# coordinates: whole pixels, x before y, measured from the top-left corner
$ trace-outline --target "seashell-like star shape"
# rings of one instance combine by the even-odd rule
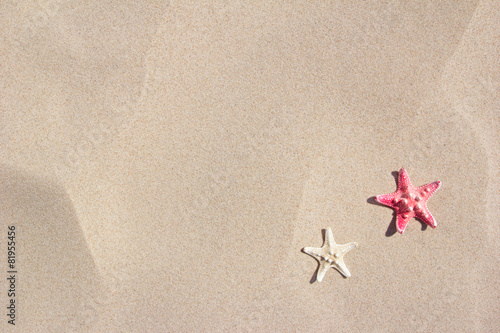
[[[329,227],[325,233],[325,240],[323,246],[320,248],[307,247],[303,248],[303,251],[318,260],[319,266],[316,278],[318,282],[321,282],[327,270],[331,267],[337,269],[340,273],[346,277],[350,277],[351,275],[343,260],[343,257],[345,253],[358,246],[358,244],[354,242],[342,245],[336,244],[333,237],[331,229]]]
[[[441,187],[441,182],[438,181],[415,188],[410,181],[407,171],[403,168],[399,171],[398,188],[396,192],[389,194],[379,195],[375,197],[377,202],[390,207],[396,211],[397,218],[396,223],[397,231],[402,234],[411,218],[416,217],[434,229],[437,225],[434,218],[427,207],[427,200]]]

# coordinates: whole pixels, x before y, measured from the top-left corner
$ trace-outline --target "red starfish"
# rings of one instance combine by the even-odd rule
[[[435,228],[437,224],[434,218],[427,207],[427,200],[441,187],[441,182],[437,181],[432,183],[415,188],[410,181],[406,170],[403,167],[399,172],[398,188],[396,192],[389,194],[379,195],[375,197],[377,202],[395,209],[397,216],[396,226],[399,233],[403,233],[409,221],[413,217],[417,217],[431,227]]]

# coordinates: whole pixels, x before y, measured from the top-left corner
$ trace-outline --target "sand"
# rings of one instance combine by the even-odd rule
[[[0,304],[7,314],[7,227],[16,226],[16,326],[8,324],[5,314],[0,325],[2,332],[220,332],[275,331],[292,332],[494,332],[500,325],[499,245],[499,123],[498,1],[399,2],[350,4],[346,2],[296,1],[285,4],[268,1],[97,1],[48,0],[24,2],[4,1],[1,6],[0,171],[1,267]],[[372,196],[396,191],[396,171],[405,166],[415,186],[441,180],[443,185],[428,202],[439,226],[428,229],[417,220],[411,220],[403,236],[395,232],[392,209],[373,204]],[[321,247],[325,228],[331,228],[337,243],[357,242],[359,246],[343,258],[353,277],[346,279],[332,268],[320,283],[313,281],[318,262],[301,251],[303,246]]]

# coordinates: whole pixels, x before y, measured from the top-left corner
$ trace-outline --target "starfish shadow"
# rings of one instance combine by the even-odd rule
[[[319,265],[318,265],[311,278],[309,282],[310,284],[314,284],[312,283],[316,282],[316,278],[319,267]],[[301,252],[308,255],[304,250],[302,247]]]
[[[320,266],[318,262],[318,264],[317,267],[314,272],[309,282],[311,284],[312,284],[317,281],[317,274]],[[301,252],[308,255],[304,250],[305,249],[301,249]]]
[[[416,220],[421,223],[421,231],[425,231],[427,229],[428,225],[417,217],[415,217]]]
[[[388,237],[389,237],[397,233],[397,229],[396,224],[397,215],[395,211],[393,209],[393,216],[391,221],[386,231],[385,236]],[[374,205],[381,206],[386,208],[390,208],[380,203],[375,200],[375,196],[374,196],[367,199],[367,202]]]
[[[311,284],[315,283],[317,280],[317,276],[319,269],[319,265],[318,263],[317,267],[314,272],[312,277],[311,278],[309,282]]]
[[[396,224],[397,216],[396,211],[393,210],[393,217],[386,231],[385,235],[386,237],[390,237],[397,233],[397,229]],[[376,201],[375,196],[374,196],[367,199],[368,203],[384,207],[386,208],[390,208]],[[394,171],[390,173],[395,179],[397,186],[399,176],[399,172],[398,171]],[[427,229],[427,224],[424,223],[424,222],[417,218],[414,218],[422,224],[421,230],[423,231]]]

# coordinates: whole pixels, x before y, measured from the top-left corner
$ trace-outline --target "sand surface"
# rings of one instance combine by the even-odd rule
[[[499,84],[499,1],[440,1],[402,2],[294,1],[284,5],[274,1],[101,1],[46,0],[21,2],[10,0],[1,3],[0,76],[0,258],[0,305],[7,314],[7,226],[17,226],[17,326],[8,325],[5,313],[0,321],[2,332],[266,332],[495,332],[500,325]],[[404,166],[416,187],[439,179],[443,185],[428,202],[439,226],[429,229],[413,218],[402,236],[394,231],[392,210],[372,203],[372,196],[396,191],[395,172]],[[330,227],[338,244],[355,241],[360,245],[343,258],[353,277],[345,279],[332,268],[321,283],[313,281],[318,262],[300,251],[305,246],[321,247],[323,229]]]

